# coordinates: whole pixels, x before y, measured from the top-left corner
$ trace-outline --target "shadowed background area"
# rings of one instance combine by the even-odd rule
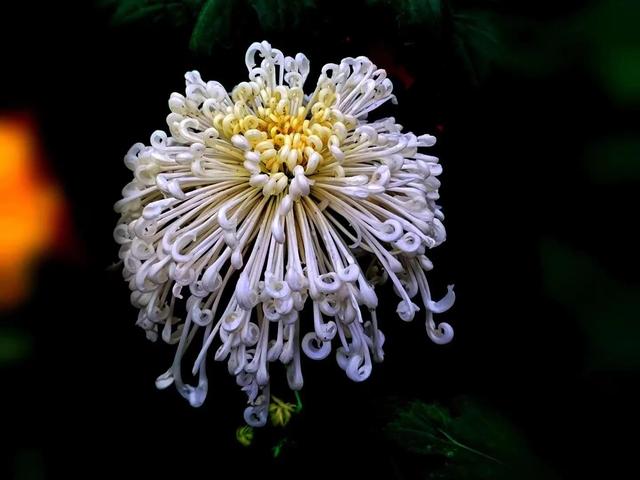
[[[634,222],[640,176],[638,122],[640,103],[640,4],[634,1],[364,0],[354,2],[261,0],[167,1],[109,0],[72,8],[60,3],[10,5],[4,16],[21,32],[0,31],[4,70],[0,95],[0,364],[6,461],[0,464],[0,479],[133,477],[168,478],[238,475],[416,478],[619,478],[634,461],[635,445],[621,440],[636,431],[640,353],[638,236]],[[112,207],[131,174],[121,160],[131,145],[166,127],[169,93],[184,90],[184,72],[197,68],[205,80],[218,80],[229,89],[247,76],[243,55],[250,43],[266,39],[289,55],[303,51],[312,62],[307,91],[323,64],[365,54],[390,74],[399,103],[375,115],[393,115],[410,131],[437,135],[436,151],[443,166],[441,201],[446,217],[447,242],[431,254],[436,268],[429,277],[435,297],[443,296],[447,283],[456,283],[457,303],[443,318],[457,331],[453,343],[439,347],[428,340],[421,319],[407,325],[396,318],[392,287],[379,291],[381,327],[386,334],[385,360],[362,385],[347,380],[332,357],[320,363],[303,360],[302,409],[285,425],[255,430],[247,447],[236,439],[245,399],[222,364],[211,365],[209,397],[202,408],[192,409],[173,389],[157,392],[153,381],[170,363],[173,348],[146,341],[119,270],[108,268],[118,259],[112,231],[117,219]],[[296,401],[277,373],[273,394],[294,405]]]

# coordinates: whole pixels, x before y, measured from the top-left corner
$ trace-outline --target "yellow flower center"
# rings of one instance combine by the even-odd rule
[[[259,89],[255,82],[245,83],[236,86],[231,95],[234,105],[226,107],[227,113],[218,113],[214,119],[214,126],[237,146],[249,152],[256,152],[247,157],[253,160],[261,173],[287,181],[284,177],[293,178],[294,168],[299,165],[303,167],[306,175],[310,175],[327,163],[333,161],[330,151],[331,146],[338,147],[345,137],[348,129],[345,123],[350,124],[338,110],[332,107],[337,97],[330,87],[319,89],[305,106],[301,89],[281,85],[274,89],[267,87]]]

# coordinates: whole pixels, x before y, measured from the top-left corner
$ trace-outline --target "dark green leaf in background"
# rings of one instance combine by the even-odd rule
[[[587,147],[585,153],[585,165],[591,181],[596,185],[606,185],[625,184],[631,182],[636,182],[640,180],[640,139],[637,135],[630,132],[623,132],[593,140]]]
[[[453,18],[454,24],[454,48],[473,83],[477,85],[488,73],[491,65],[501,53],[501,47],[498,30],[494,17],[488,13],[480,11],[471,11],[462,13],[454,14]]]
[[[396,14],[396,18],[401,26],[406,25],[427,25],[431,27],[439,27],[442,15],[442,4],[441,0],[398,0],[394,1],[376,0],[368,0],[369,5],[384,4],[394,9]]]
[[[43,453],[40,449],[31,448],[29,449],[23,448],[18,451],[14,459],[14,463],[13,480],[43,480],[47,478]]]
[[[32,340],[29,334],[24,331],[11,328],[2,328],[0,331],[0,367],[13,364],[22,361],[31,355],[32,349]]]
[[[300,0],[296,1],[280,0],[249,0],[249,3],[256,13],[259,21],[263,28],[267,31],[282,31],[288,28],[299,26],[303,11],[307,9],[312,9],[315,5],[315,0]]]
[[[204,2],[203,0],[102,0],[98,2],[102,6],[114,8],[112,19],[115,24],[121,24],[132,23],[146,20],[154,22],[166,22],[178,27],[187,24],[193,17],[195,12],[199,10]]]
[[[593,257],[552,239],[547,239],[541,243],[541,256],[545,285],[548,295],[579,320],[582,331],[575,333],[585,335],[589,358],[586,360],[594,370],[619,369],[626,370],[640,368],[640,320],[637,315],[640,310],[640,287],[628,285],[612,277],[610,273],[599,266]]]
[[[195,0],[183,2],[167,0],[102,0],[101,4],[113,8],[112,18],[114,23],[123,24],[141,21],[164,22],[169,27],[186,27],[191,29],[189,49],[200,54],[211,55],[214,47],[228,49],[234,24],[240,23],[235,12],[242,16],[254,11],[256,21],[266,36],[285,33],[289,35],[303,34],[324,35],[317,29],[326,27],[326,20],[331,21],[330,11],[336,5],[320,0],[302,0],[293,2],[285,0]],[[417,45],[426,42],[430,48],[436,44],[451,45],[455,56],[474,84],[484,77],[499,50],[499,37],[492,16],[481,10],[453,12],[450,2],[439,0],[362,0],[361,5],[362,17],[359,21],[367,21],[373,11],[378,19],[393,16],[395,27],[385,34],[393,34],[407,45]],[[375,20],[372,26],[372,40],[376,39],[375,28],[388,28],[387,24],[377,24]],[[325,22],[318,22],[319,14],[324,14]]]
[[[210,54],[214,46],[224,39],[228,34],[231,23],[231,17],[233,0],[206,0],[198,15],[190,40],[190,48],[195,51]]]
[[[417,400],[397,409],[393,420],[387,425],[386,434],[400,447],[425,458],[425,473],[429,478],[452,479],[550,479],[557,478],[532,453],[522,435],[507,419],[492,409],[470,398],[462,398],[453,414],[449,409],[437,404],[428,404]]]
[[[583,32],[586,43],[590,49],[589,64],[595,74],[602,82],[611,99],[622,105],[629,104],[640,105],[640,31],[637,27],[640,23],[640,3],[636,0],[603,0],[593,3],[578,19],[576,31]]]

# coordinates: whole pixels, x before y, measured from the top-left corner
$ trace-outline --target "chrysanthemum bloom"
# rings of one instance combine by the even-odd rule
[[[425,273],[433,267],[424,251],[444,241],[443,215],[437,205],[440,168],[436,157],[417,152],[436,143],[434,136],[405,133],[392,117],[369,122],[367,114],[389,100],[395,101],[390,80],[367,57],[349,58],[323,67],[314,92],[306,96],[302,88],[309,72],[309,60],[300,52],[292,59],[265,42],[251,44],[245,56],[250,81],[238,84],[229,94],[219,82],[204,82],[197,71],[186,73],[186,96],[174,92],[169,98],[168,132],[154,131],[149,145],[135,144],[125,157],[125,165],[135,173],[115,208],[122,215],[115,232],[133,305],[139,309],[138,322],[150,340],[162,339],[178,346],[172,366],[155,381],[159,389],[173,384],[194,407],[203,404],[208,388],[206,361],[213,344],[215,361],[227,361],[229,371],[249,397],[244,416],[249,425],[263,425],[268,417],[270,362],[284,363],[290,389],[302,388],[301,351],[316,361],[330,355],[334,340],[336,361],[351,380],[362,381],[370,375],[373,361],[382,361],[384,337],[376,315],[378,300],[373,286],[390,280],[399,298],[397,315],[409,322],[422,307],[428,336],[439,345],[450,341],[454,333],[448,323],[436,324],[432,315],[449,309],[455,299],[451,285],[442,301],[432,301]],[[183,380],[183,357],[190,347],[196,360],[188,365],[198,381],[194,387]],[[421,307],[411,300],[419,295]]]

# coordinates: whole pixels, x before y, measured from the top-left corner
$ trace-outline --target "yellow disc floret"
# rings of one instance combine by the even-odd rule
[[[301,88],[280,85],[274,89],[259,86],[256,82],[242,82],[231,93],[232,105],[227,106],[226,113],[218,113],[214,119],[214,126],[237,147],[245,151],[245,167],[251,175],[251,185],[262,188],[265,195],[277,194],[283,191],[294,176],[296,167],[301,166],[306,176],[312,175],[325,165],[336,162],[336,152],[346,136],[351,120],[332,107],[336,101],[336,93],[329,87],[319,88],[307,102]]]

